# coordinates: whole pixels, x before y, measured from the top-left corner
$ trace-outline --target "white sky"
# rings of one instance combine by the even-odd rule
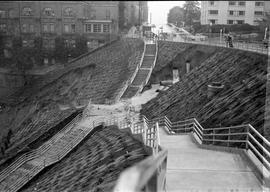
[[[152,23],[156,25],[166,24],[167,22],[167,15],[170,9],[175,6],[179,6],[182,7],[182,5],[186,2],[184,1],[148,1],[149,13],[148,21],[150,24],[150,13],[152,13]]]

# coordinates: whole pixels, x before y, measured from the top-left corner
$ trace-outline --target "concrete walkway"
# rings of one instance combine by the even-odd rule
[[[261,185],[256,177],[244,160],[241,159],[240,155],[224,152],[202,149],[198,148],[196,144],[191,140],[190,135],[168,135],[161,127],[160,132],[161,147],[162,146],[168,150],[168,154],[166,182],[167,192],[174,192],[186,191],[199,192],[204,191],[211,192],[225,191],[236,192],[248,192],[263,191]]]

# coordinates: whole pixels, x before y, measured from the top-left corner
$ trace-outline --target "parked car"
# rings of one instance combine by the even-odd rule
[[[207,38],[208,37],[199,33],[197,35],[196,33],[194,37],[195,39],[196,40],[205,41]]]

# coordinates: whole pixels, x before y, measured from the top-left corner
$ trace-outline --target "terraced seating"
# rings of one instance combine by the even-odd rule
[[[119,175],[122,170],[145,158],[149,154],[142,143],[133,138],[130,133],[120,131],[117,127],[113,126],[103,128],[99,128],[88,138],[71,154],[63,159],[57,164],[53,165],[53,167],[43,174],[38,176],[36,183],[30,183],[29,187],[22,190],[23,191],[47,191],[63,191],[67,190],[76,191],[84,191],[88,190],[95,191],[104,191],[112,189]]]
[[[266,57],[262,54],[243,52],[245,51],[219,48],[202,63],[197,68],[192,70],[189,74],[182,75],[179,82],[175,84],[165,92],[159,94],[158,96],[142,106],[141,113],[146,115],[147,117],[152,118],[165,115],[174,121],[196,116],[203,126],[210,127],[229,126],[250,123],[262,133],[264,115],[265,91],[266,65]],[[223,91],[211,99],[207,99],[207,85],[213,82],[220,82],[226,86]],[[201,49],[207,49],[207,46],[197,45],[202,46]],[[161,53],[163,51],[159,49]]]

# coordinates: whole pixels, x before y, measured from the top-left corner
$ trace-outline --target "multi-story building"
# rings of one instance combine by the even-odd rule
[[[244,24],[246,23],[252,25],[256,25],[258,20],[262,19],[264,17],[265,13],[270,11],[270,2],[268,1],[201,1],[201,24],[204,25],[212,23],[213,24]]]
[[[15,36],[21,36],[23,41],[23,46],[33,46],[35,37],[41,36],[43,40],[43,47],[49,49],[55,47],[55,38],[60,35],[64,37],[67,45],[71,45],[75,43],[75,37],[78,35],[84,35],[88,40],[88,44],[90,47],[94,44],[103,43],[108,40],[119,32],[119,1],[0,1],[0,32],[5,36],[6,44],[11,46],[12,38]],[[136,3],[129,2],[125,2],[125,10],[129,8],[129,4],[140,5],[138,11],[133,11],[137,9],[132,9],[132,14],[130,16],[127,10],[125,15],[130,23],[137,20],[147,20],[147,2],[145,3],[137,1]]]

